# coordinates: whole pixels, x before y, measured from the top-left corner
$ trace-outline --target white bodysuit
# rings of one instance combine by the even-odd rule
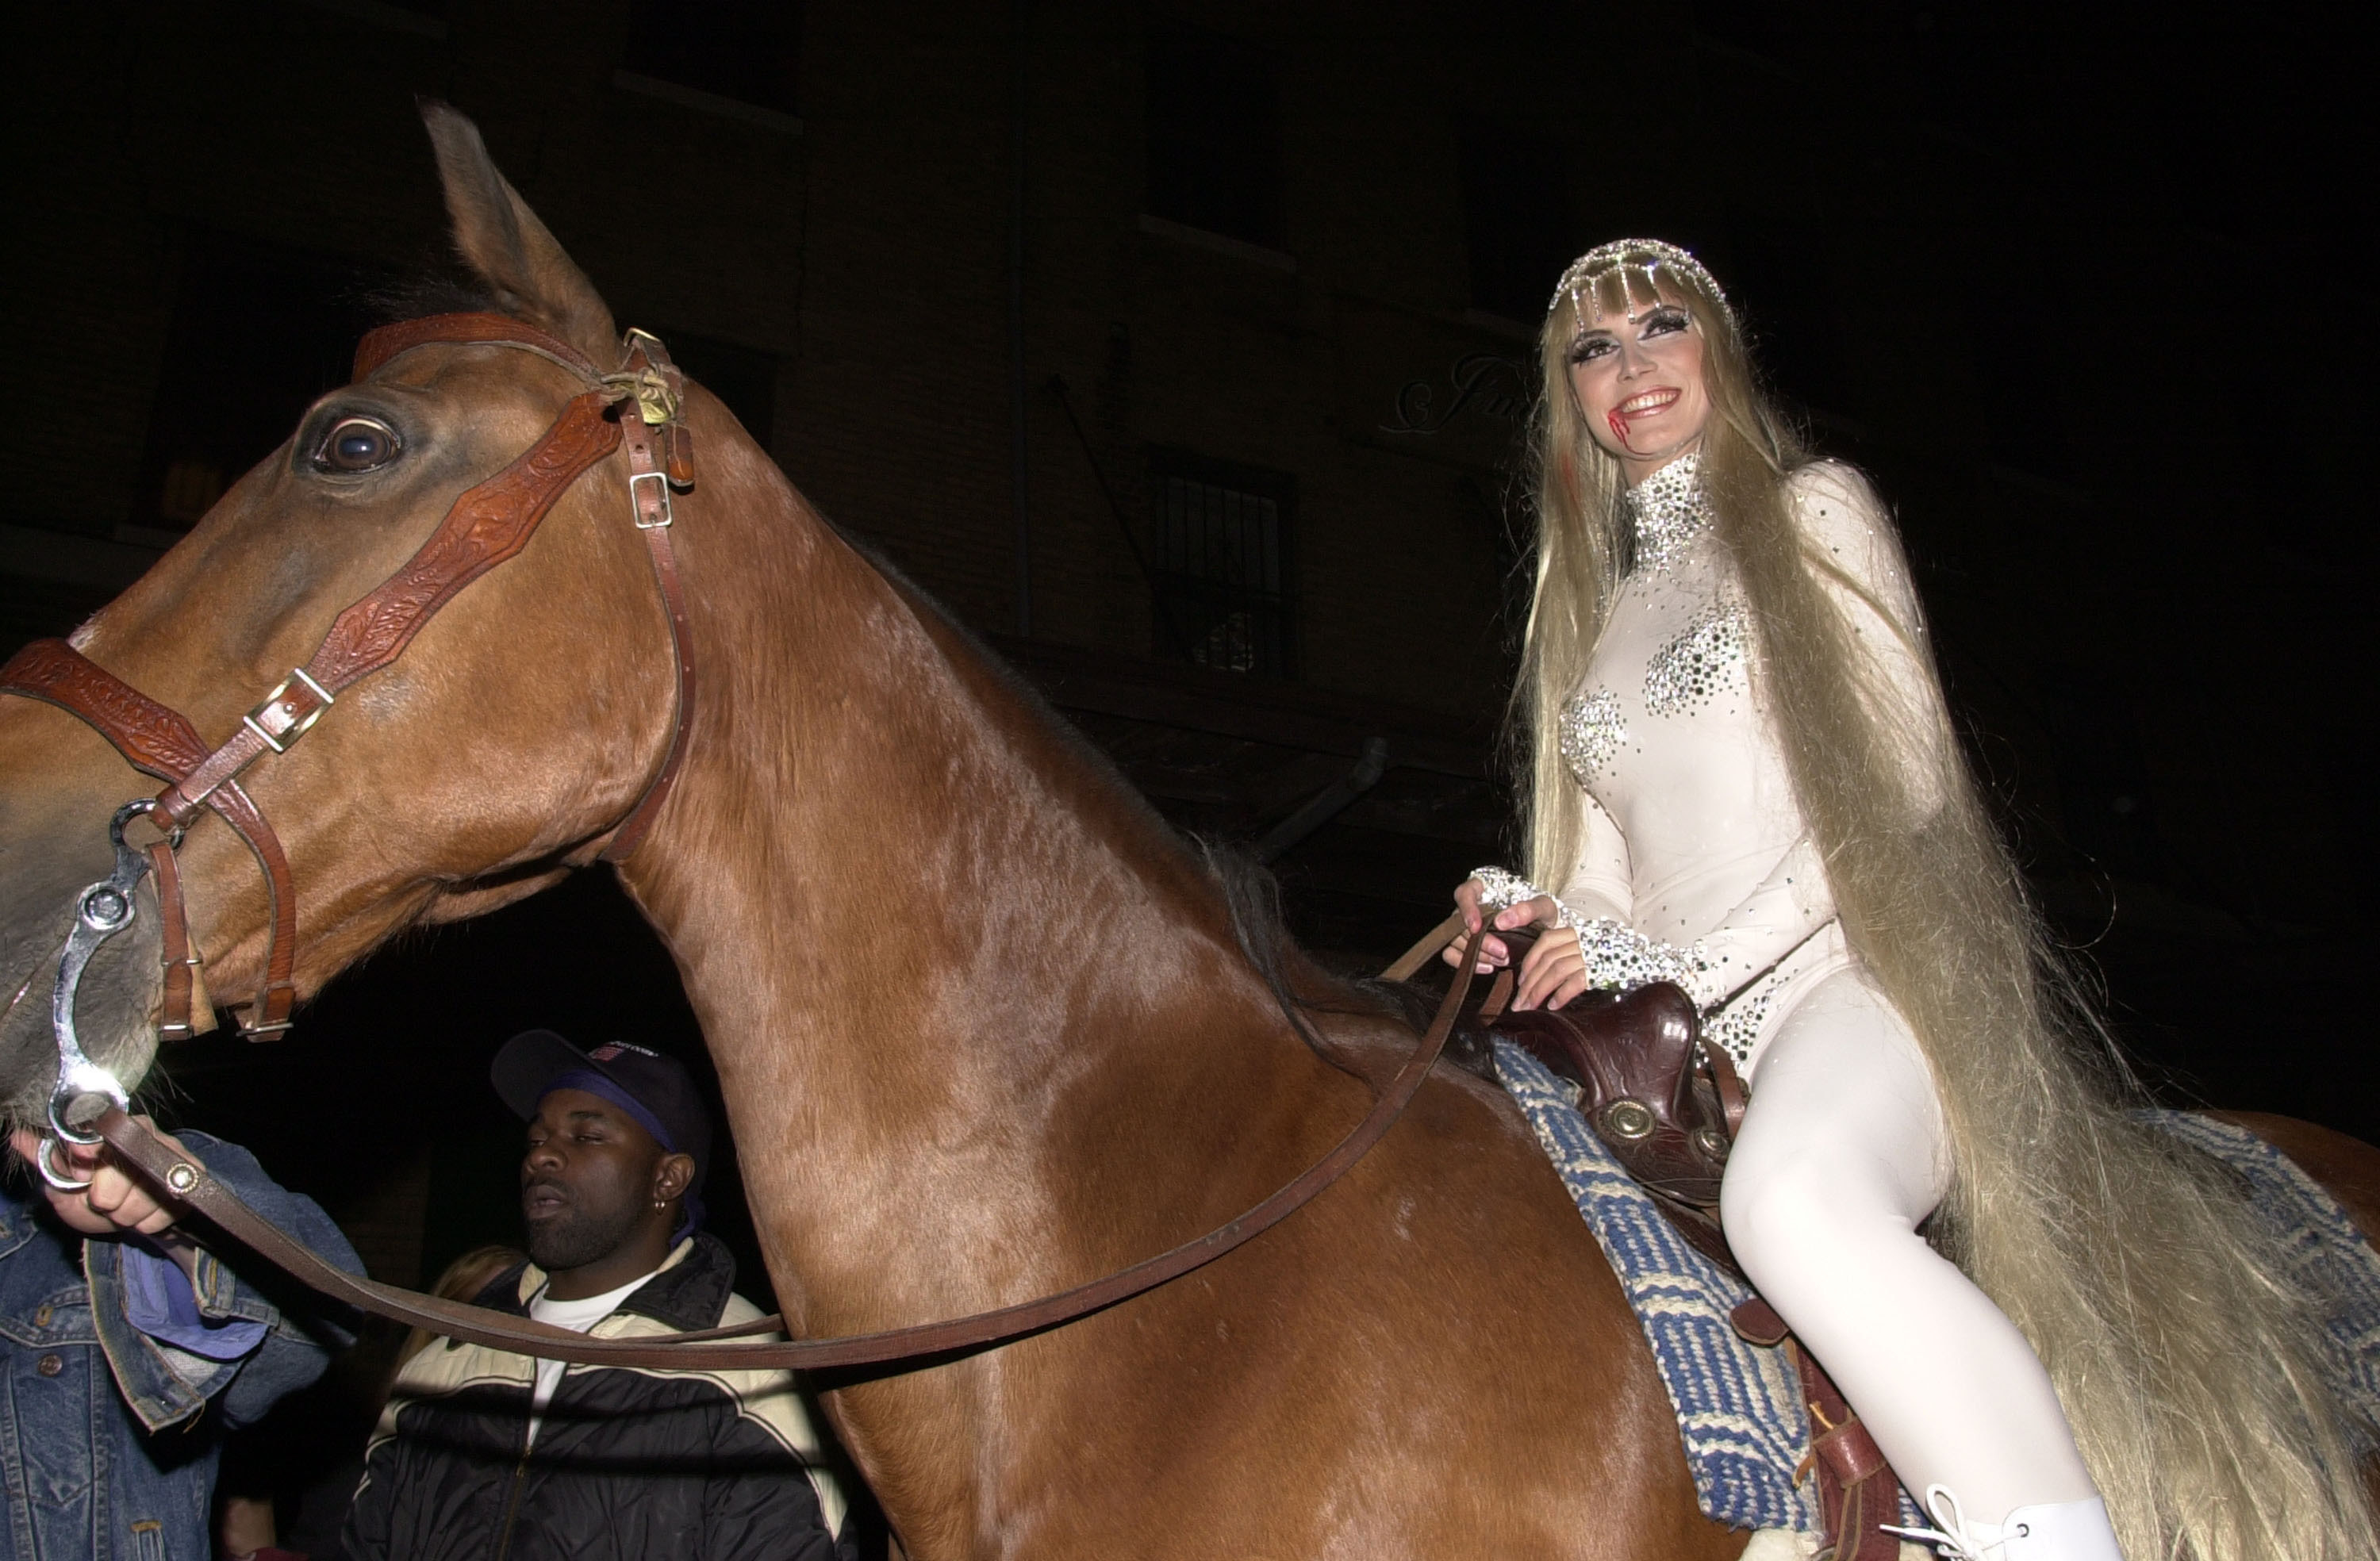
[[[1621,587],[1581,686],[1561,712],[1560,752],[1586,795],[1581,857],[1558,896],[1575,920],[1610,924],[1582,938],[1597,984],[1626,985],[1632,960],[1651,959],[1675,971],[1706,1015],[1707,1031],[1749,1072],[1795,1002],[1852,962],[1817,853],[1797,805],[1784,756],[1751,679],[1752,632],[1731,560],[1714,534],[1697,486],[1697,459],[1689,455],[1645,479],[1629,496],[1636,531],[1636,564]],[[1825,464],[1797,472],[1791,486],[1808,537],[1905,623],[1914,622],[1913,599],[1876,542],[1873,501],[1853,473]],[[1900,632],[1848,590],[1836,597],[1896,685],[1925,676]],[[1611,931],[1624,926],[1637,938],[1615,944]]]
[[[1580,686],[1561,713],[1560,752],[1586,795],[1581,857],[1557,896],[1597,986],[1628,987],[1664,978],[1682,985],[1751,1082],[1751,1104],[1723,1184],[1722,1222],[1744,1271],[1832,1374],[1912,1492],[1941,1482],[1985,1519],[2036,1503],[2080,1501],[2095,1494],[2050,1382],[2024,1337],[1970,1281],[1915,1233],[1948,1189],[1950,1161],[1932,1072],[1913,1035],[1849,949],[1755,674],[1753,635],[1732,560],[1715,533],[1692,454],[1643,479],[1628,495],[1636,551]],[[1821,463],[1793,473],[1789,485],[1804,545],[1859,585],[1824,584],[1871,655],[1872,697],[1911,701],[1897,727],[1950,741],[1924,658],[1913,649],[1917,605],[1876,501],[1855,472]],[[1537,892],[1512,875],[1483,868],[1484,904],[1496,908]],[[1931,806],[1921,763],[1910,770],[1912,806]]]

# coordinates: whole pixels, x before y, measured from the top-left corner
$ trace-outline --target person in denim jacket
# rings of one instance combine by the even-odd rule
[[[42,1186],[27,1165],[9,1165],[0,1180],[0,1333],[6,1339],[6,1390],[0,1394],[0,1470],[8,1497],[7,1525],[0,1530],[0,1561],[200,1561],[211,1555],[210,1511],[222,1434],[261,1418],[281,1397],[312,1383],[349,1335],[316,1313],[286,1313],[249,1281],[272,1271],[240,1248],[219,1256],[176,1228],[177,1207],[96,1149],[55,1148],[53,1165],[91,1186],[72,1194]],[[223,1184],[326,1259],[358,1274],[362,1267],[351,1246],[314,1202],[276,1186],[245,1149],[189,1131],[179,1140]],[[13,1138],[19,1157],[42,1151],[31,1133]]]

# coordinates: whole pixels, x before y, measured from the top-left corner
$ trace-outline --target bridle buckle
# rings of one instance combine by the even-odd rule
[[[243,724],[274,754],[283,754],[307,733],[336,698],[302,668],[293,668],[291,673],[273,687],[256,707],[242,718]],[[294,684],[301,684],[316,701],[310,708],[301,711],[284,699]]]
[[[673,525],[670,484],[664,471],[633,472],[628,478],[634,523],[637,528],[646,530],[667,528]],[[650,499],[639,491],[639,484],[652,484]],[[654,518],[648,520],[649,508]]]

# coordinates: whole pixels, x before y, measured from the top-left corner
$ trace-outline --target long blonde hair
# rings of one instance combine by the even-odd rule
[[[1953,738],[1937,677],[1928,708],[1911,711],[1882,689],[1828,588],[1858,590],[1797,527],[1788,480],[1808,457],[1761,392],[1732,315],[1685,269],[1657,272],[1615,268],[1588,284],[1586,306],[1616,313],[1666,300],[1684,305],[1703,340],[1711,417],[1700,445],[1703,481],[1750,610],[1761,698],[1777,724],[1803,817],[1824,858],[1846,938],[1916,1035],[1938,1082],[1954,1161],[1954,1182],[1927,1233],[2023,1331],[2046,1366],[2128,1555],[2202,1561],[2361,1561],[2380,1553],[2372,1510],[2352,1448],[2362,1429],[2325,1378],[2321,1300],[2289,1288],[2286,1264],[2220,1173],[2132,1117],[2141,1098],[2030,903]],[[1592,438],[1571,389],[1568,360],[1582,294],[1558,299],[1539,341],[1543,381],[1536,433],[1539,568],[1512,716],[1527,742],[1530,875],[1543,884],[1567,882],[1579,850],[1584,802],[1559,753],[1559,711],[1579,686],[1630,557],[1621,468]],[[1922,623],[1897,623],[1923,661],[1932,664]],[[1900,567],[1895,538],[1877,544]]]

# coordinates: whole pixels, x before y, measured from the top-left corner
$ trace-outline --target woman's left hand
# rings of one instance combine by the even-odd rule
[[[1520,965],[1513,997],[1508,1006],[1512,1010],[1561,1008],[1591,986],[1576,929],[1553,926],[1542,931]]]

